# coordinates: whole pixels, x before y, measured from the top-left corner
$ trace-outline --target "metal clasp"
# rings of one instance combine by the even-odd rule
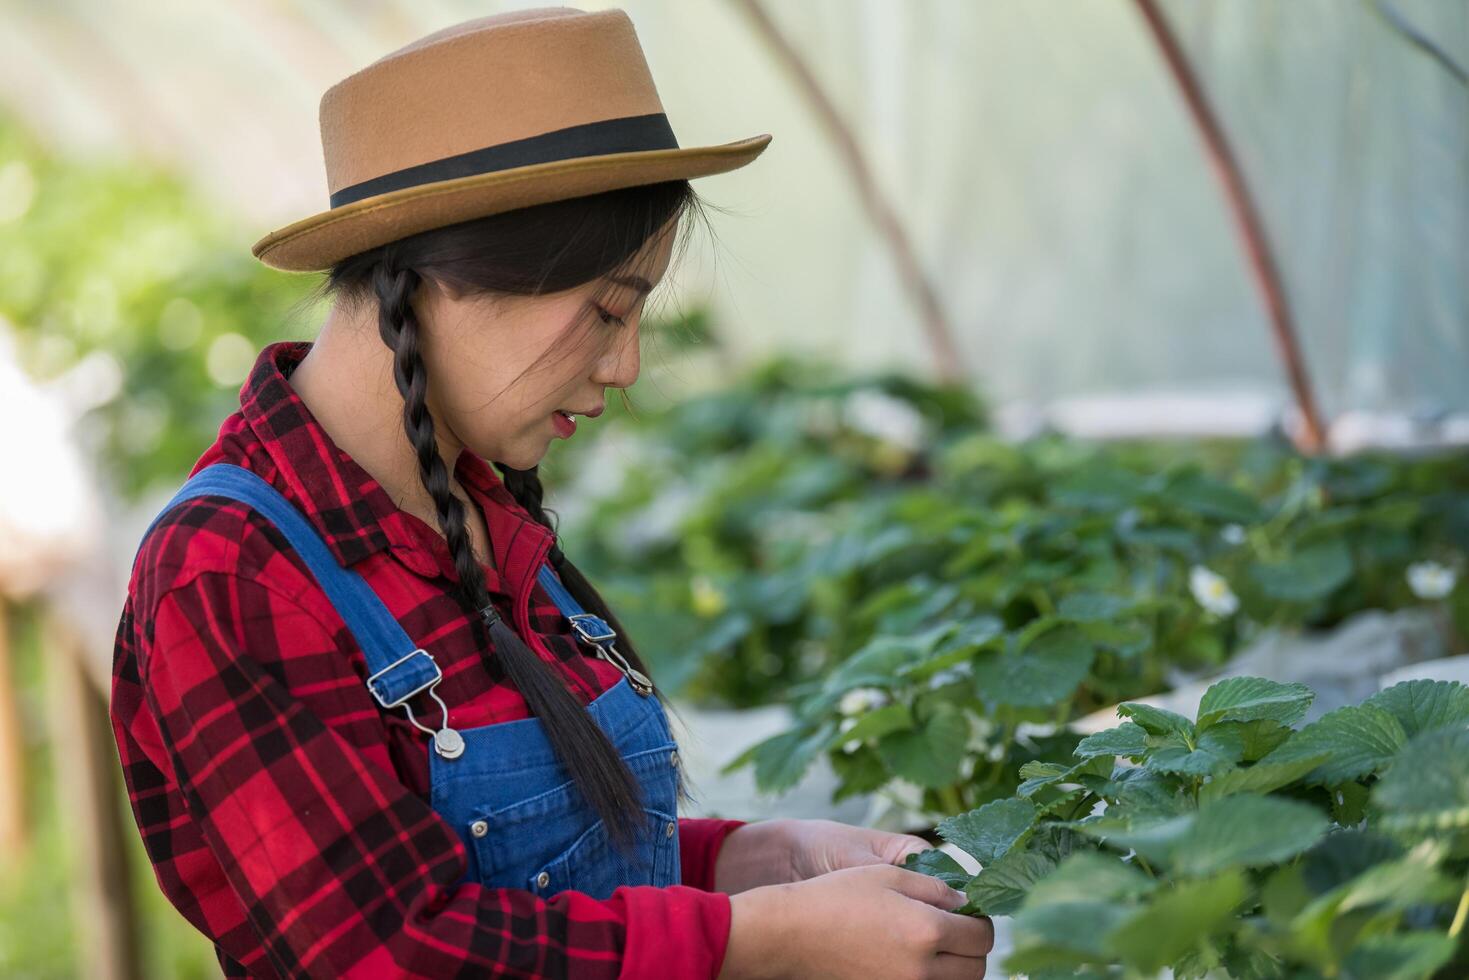
[[[583,612],[567,616],[572,626],[582,638],[600,646],[604,641],[615,640],[617,635],[601,618],[592,614]],[[585,625],[584,620],[596,620],[606,626],[607,632],[603,633],[594,633]]]
[[[441,669],[432,655],[422,648],[418,648],[396,661],[371,675],[367,680],[367,685],[376,700],[388,710],[401,706],[405,711],[410,722],[416,727],[432,736],[435,750],[444,758],[454,759],[463,753],[465,745],[462,735],[449,726],[449,710],[435,690],[443,675]],[[434,671],[433,676],[424,683],[389,702],[374,684],[376,680],[396,667],[419,655],[426,656]],[[436,731],[421,724],[414,716],[408,700],[424,690],[439,704],[443,714],[443,727]]]

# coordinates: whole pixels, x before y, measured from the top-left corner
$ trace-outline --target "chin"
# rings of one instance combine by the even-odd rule
[[[505,465],[518,470],[528,470],[538,465],[547,453],[543,449],[539,452],[517,452],[497,460]]]

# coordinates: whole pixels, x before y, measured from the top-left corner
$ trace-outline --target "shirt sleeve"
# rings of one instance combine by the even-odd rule
[[[731,832],[745,825],[747,821],[732,819],[694,818],[679,818],[679,839],[681,866],[681,879],[684,884],[707,891],[715,891],[715,869],[718,855],[725,839]]]
[[[238,959],[260,950],[281,977],[422,978],[469,975],[563,978],[715,978],[724,957],[730,921],[729,896],[683,886],[622,886],[606,901],[572,890],[544,898],[528,890],[486,887],[463,879],[467,862],[462,841],[429,804],[363,754],[291,693],[277,663],[248,654],[289,636],[291,644],[319,643],[324,656],[338,652],[329,630],[294,602],[249,577],[209,571],[163,594],[153,615],[151,638],[140,661],[144,691],[178,792],[254,932],[257,949],[230,949]],[[197,866],[200,855],[177,856]]]

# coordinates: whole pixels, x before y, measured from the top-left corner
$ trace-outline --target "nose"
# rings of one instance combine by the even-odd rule
[[[630,387],[640,374],[640,349],[639,339],[640,323],[635,321],[613,336],[599,358],[593,380],[600,384],[621,388]]]

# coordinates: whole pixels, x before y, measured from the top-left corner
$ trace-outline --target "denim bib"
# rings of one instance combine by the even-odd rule
[[[452,826],[465,845],[468,879],[489,887],[525,888],[545,896],[571,889],[605,900],[618,885],[669,885],[681,883],[677,813],[678,757],[664,709],[640,675],[610,645],[616,634],[599,617],[583,612],[547,564],[538,569],[538,580],[582,638],[595,644],[602,659],[616,658],[624,677],[592,701],[587,709],[612,742],[641,786],[643,818],[630,856],[615,849],[603,821],[586,800],[555,753],[540,720],[534,717],[460,730],[449,727],[449,711],[434,689],[443,675],[430,653],[414,644],[364,579],[353,570],[341,566],[304,516],[263,478],[239,466],[216,462],[190,477],[153,522],[179,502],[203,495],[224,496],[247,504],[274,523],[307,565],[363,650],[369,669],[368,690],[384,708],[403,707],[412,723],[433,736],[430,763],[431,806]],[[442,708],[443,726],[436,732],[415,719],[409,700],[424,691]]]

